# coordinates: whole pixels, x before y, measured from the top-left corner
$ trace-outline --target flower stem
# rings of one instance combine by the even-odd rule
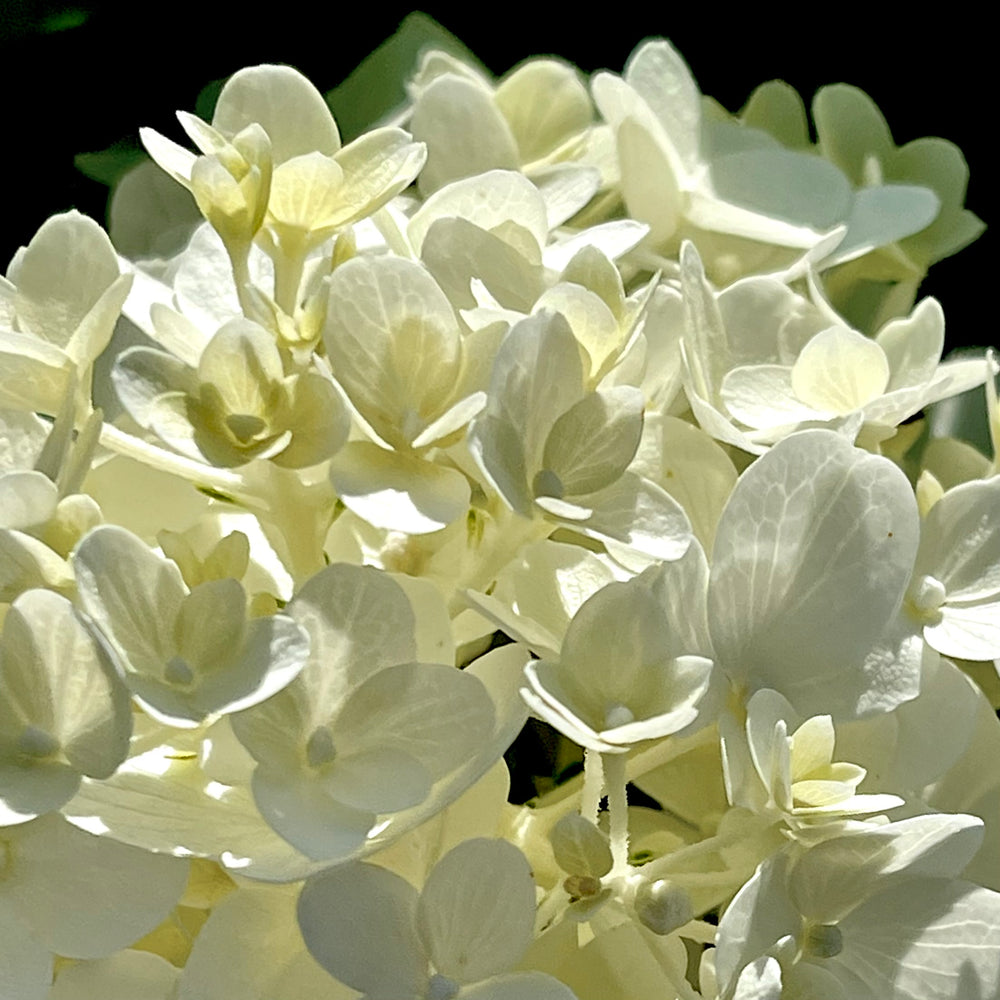
[[[626,754],[602,754],[602,760],[607,794],[610,830],[610,843],[613,861],[612,874],[621,875],[628,871],[628,857],[629,853],[626,781]]]
[[[600,753],[584,748],[584,781],[580,806],[580,816],[596,825],[598,818],[600,801],[603,793],[604,777],[602,758]]]

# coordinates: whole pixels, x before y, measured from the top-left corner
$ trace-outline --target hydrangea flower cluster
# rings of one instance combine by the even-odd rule
[[[944,311],[916,291],[929,266],[977,237],[983,226],[964,206],[965,161],[944,139],[896,145],[871,99],[847,85],[821,89],[812,106],[816,143],[801,98],[781,82],[764,83],[736,115],[707,99],[669,41],[640,44],[622,72],[585,77],[558,59],[532,59],[498,81],[441,50],[423,52],[398,115],[345,144],[324,98],[296,69],[266,64],[241,70],[224,85],[210,122],[179,112],[189,145],[143,130],[151,160],[115,190],[111,234],[75,211],[50,218],[12,261],[0,289],[0,993],[26,1000],[351,1000],[982,1000],[1000,995],[1000,425],[992,352],[943,361]],[[991,452],[927,434],[926,407],[984,385]],[[552,755],[506,754],[530,718]],[[508,762],[535,775],[535,798],[512,805]]]

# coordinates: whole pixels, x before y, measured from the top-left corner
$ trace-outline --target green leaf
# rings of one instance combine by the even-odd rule
[[[336,119],[345,143],[356,137],[374,124],[400,108],[406,100],[405,82],[413,75],[423,52],[432,48],[442,50],[487,73],[482,64],[462,42],[426,14],[414,11],[404,19],[396,32],[372,53],[338,86],[326,94],[326,99]]]
[[[74,158],[74,166],[87,177],[110,188],[114,187],[124,174],[149,157],[138,142],[131,137],[118,140],[108,147],[99,151],[79,153]]]

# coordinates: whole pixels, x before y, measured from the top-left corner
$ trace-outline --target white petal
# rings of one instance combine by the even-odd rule
[[[199,932],[182,973],[177,1000],[301,1000],[306,997],[321,996],[326,1000],[352,1000],[355,991],[335,983],[307,952],[296,919],[297,885],[286,886],[243,885],[215,906],[208,921]]]
[[[987,480],[966,483],[946,492],[940,501],[933,506],[922,531],[923,536],[916,573],[929,573],[944,585],[949,603],[977,602],[1000,594],[1000,520],[996,515],[1000,501],[1000,475]]]
[[[804,716],[828,713],[853,715],[870,682],[864,671],[864,660],[894,616],[910,573],[917,543],[918,517],[911,487],[896,465],[853,448],[832,431],[805,431],[784,439],[742,475],[721,518],[714,549],[709,603],[713,642],[721,665],[736,683],[749,681],[751,688],[769,687],[784,694]]]
[[[556,824],[550,835],[554,856],[561,869],[568,874],[587,875],[600,879],[611,870],[613,863],[607,834],[578,813],[574,812],[566,815]]]
[[[427,963],[414,924],[417,902],[417,891],[398,875],[377,866],[361,863],[347,863],[311,878],[304,887],[298,903],[298,917],[303,937],[311,954],[330,974],[353,988],[375,996],[422,996],[428,979]]]
[[[475,752],[483,734],[493,728],[494,708],[482,683],[471,674],[443,664],[400,664],[378,672],[357,688],[346,701],[334,724],[334,742],[357,751],[383,747],[395,748],[413,756],[430,770],[435,779],[456,768]]]
[[[842,326],[834,326],[818,333],[806,344],[792,368],[791,382],[794,393],[801,400],[819,409],[845,416],[882,395],[888,385],[890,374],[887,358],[878,344],[861,334]]]
[[[174,654],[173,626],[186,590],[176,565],[158,556],[134,535],[122,528],[110,525],[97,528],[86,536],[76,549],[73,559],[81,602],[87,614],[109,641],[121,660],[124,670],[160,676],[163,664]]]
[[[0,909],[0,996],[25,1000],[49,1000],[49,992],[52,976],[54,955],[43,946],[9,907],[3,905]]]
[[[46,1000],[93,1000],[96,996],[106,1000],[171,1000],[175,997],[180,971],[158,955],[145,951],[125,950],[108,957],[62,969]]]
[[[843,241],[832,255],[823,262],[823,268],[830,267],[859,258],[874,249],[889,245],[921,231],[931,224],[937,216],[941,206],[939,198],[930,188],[897,184],[858,189],[854,194],[852,207],[847,217],[848,229]]]
[[[942,617],[939,624],[924,627],[924,636],[929,645],[945,655],[970,660],[990,660],[1000,656],[1000,599],[973,604],[947,604],[941,608]]]
[[[535,908],[535,887],[527,860],[518,849],[504,841],[478,838],[460,844],[445,856],[432,871],[420,895],[416,917],[418,930],[431,961],[441,974],[460,983],[473,983],[510,970],[520,959],[532,940]]]
[[[904,387],[923,385],[932,377],[939,362],[944,343],[944,314],[940,305],[934,298],[925,298],[915,307],[910,316],[892,320],[880,329],[875,339],[886,355],[892,372],[888,387],[889,391]]]
[[[162,854],[214,858],[238,872],[264,880],[287,881],[304,878],[318,867],[274,832],[261,817],[247,788],[220,786],[199,768],[195,757],[177,757],[169,747],[160,747],[127,762],[112,778],[101,782],[84,781],[79,793],[62,811],[79,828],[108,834],[116,840]]]
[[[632,386],[620,386],[615,388],[589,393],[556,420],[546,440],[542,460],[542,469],[554,474],[561,490],[557,498],[577,496],[594,492],[612,484],[621,476],[634,457],[642,430],[643,394]]]
[[[276,769],[261,763],[254,773],[252,784],[254,800],[261,814],[271,827],[299,851],[317,861],[338,862],[356,855],[365,843],[367,832],[375,825],[376,813],[339,802],[329,795],[318,775],[288,768]]]
[[[506,170],[490,170],[484,173],[449,184],[429,197],[411,219],[407,229],[407,235],[415,250],[419,253],[428,230],[435,220],[449,217],[465,219],[482,229],[489,231],[508,222],[513,222],[529,231],[539,249],[546,244],[548,235],[548,218],[544,200],[535,186],[520,173]]]
[[[28,924],[39,941],[58,954],[78,958],[106,957],[157,927],[178,901],[187,879],[189,865],[180,859],[149,853],[107,838],[84,833],[57,816],[39,818],[9,834],[17,860],[5,876],[4,891],[9,905]]]
[[[106,233],[92,219],[73,211],[51,217],[42,225],[29,244],[19,267],[15,307],[21,329],[57,346],[66,348],[80,323],[119,276],[117,257]]]
[[[541,972],[518,972],[492,978],[488,981],[462,989],[461,997],[465,1000],[576,1000],[576,994],[567,986],[551,976]]]
[[[489,91],[479,83],[451,74],[445,74],[432,82],[419,96],[410,124],[415,139],[427,143],[429,150],[427,164],[419,179],[420,190],[426,196],[451,182],[495,169],[517,169],[520,161],[516,142],[509,126],[498,109]]]
[[[720,392],[725,408],[734,419],[752,428],[759,429],[778,428],[809,421],[830,419],[835,413],[819,407],[812,398],[804,402],[793,389],[792,368],[780,365],[752,365],[733,368],[725,375]]]
[[[934,814],[919,816],[865,831],[831,838],[810,849],[794,867],[789,884],[791,895],[801,913],[808,918],[824,922],[838,921],[861,901],[894,884],[927,877],[943,880],[955,877],[975,854],[983,838],[983,823],[977,816]]]
[[[14,709],[20,721],[38,727],[55,740],[71,766],[78,772],[100,778],[108,778],[126,757],[132,722],[128,696],[99,646],[77,617],[69,601],[49,591],[34,590],[20,596],[11,607],[4,622],[3,639],[2,689],[5,702],[3,714]]]
[[[898,886],[879,893],[852,913],[841,924],[845,950],[830,963],[856,975],[859,971],[877,995],[909,1000],[965,996],[986,998],[1000,992],[1000,894],[968,883],[926,879]]]
[[[349,442],[331,461],[330,474],[334,487],[346,506],[364,520],[375,527],[415,534],[425,534],[441,530],[468,510],[470,496],[469,481],[456,470],[430,462],[413,455],[386,450],[370,442]]]
[[[231,138],[252,123],[259,123],[269,135],[274,163],[281,163],[295,156],[316,150],[329,156],[340,149],[340,139],[336,124],[322,95],[308,79],[290,66],[260,65],[241,70],[229,78],[219,95],[212,121],[214,127]]]
[[[654,113],[674,147],[679,163],[687,174],[693,174],[699,163],[701,139],[701,95],[689,68],[674,47],[663,38],[644,42],[630,57],[625,69],[624,79],[641,97]]]
[[[682,508],[667,492],[657,485],[630,472],[626,472],[612,485],[595,493],[574,497],[577,503],[591,507],[594,514],[576,526],[586,535],[600,539],[610,539],[654,558],[669,561],[680,558],[687,550],[692,540],[690,524]]]

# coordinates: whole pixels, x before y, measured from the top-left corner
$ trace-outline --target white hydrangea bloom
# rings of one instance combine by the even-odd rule
[[[527,861],[516,848],[499,840],[470,839],[455,847],[434,868],[420,892],[389,870],[361,862],[339,866],[308,881],[299,900],[298,912],[304,940],[317,961],[335,977],[375,1000],[406,996],[419,1000],[574,1000],[574,993],[551,976],[535,972],[513,972],[532,939],[534,916],[534,887]]]
[[[23,822],[61,807],[75,794],[83,774],[100,779],[110,777],[126,757],[132,724],[128,695],[104,652],[81,621],[68,600],[46,590],[31,590],[19,596],[6,615],[0,640],[0,825]]]
[[[89,533],[76,550],[73,558],[81,604],[111,652],[132,695],[153,716],[169,725],[192,728],[210,716],[239,711],[265,700],[288,685],[305,665],[309,648],[307,634],[285,614],[247,620],[247,595],[236,579],[210,580],[188,591],[175,564],[159,556],[128,531],[114,526],[103,526]]]
[[[921,543],[917,554],[914,575],[907,593],[906,608],[923,627],[924,638],[932,647],[945,655],[972,660],[986,660],[1000,657],[1000,529],[996,522],[996,513],[1000,506],[1000,476],[967,483],[946,492],[933,506],[921,526]]]

